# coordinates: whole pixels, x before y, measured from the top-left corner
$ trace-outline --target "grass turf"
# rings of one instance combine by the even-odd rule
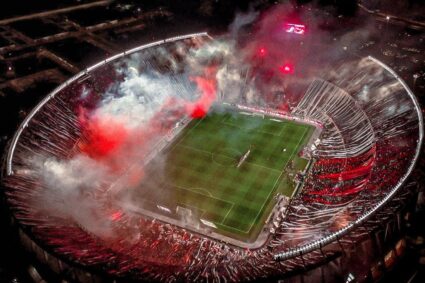
[[[278,192],[290,197],[294,189],[294,184],[288,177],[284,170],[292,159],[295,164],[295,169],[303,169],[307,162],[296,156],[315,129],[311,126],[286,120],[276,121],[269,117],[264,117],[239,113],[213,113],[200,120],[192,120],[166,150],[165,155],[166,161],[162,174],[155,175],[156,166],[152,166],[149,175],[156,180],[150,183],[158,189],[152,188],[159,194],[165,194],[172,197],[176,205],[191,209],[200,218],[214,223],[217,227],[217,232],[246,241],[254,240],[263,226],[264,221],[273,206],[273,198]],[[250,149],[250,154],[238,169],[237,165],[240,159]]]

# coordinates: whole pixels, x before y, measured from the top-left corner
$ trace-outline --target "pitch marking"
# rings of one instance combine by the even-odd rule
[[[233,208],[234,207],[234,203],[232,203],[232,205],[230,209],[228,211],[223,219],[220,223],[221,224],[225,223],[224,222],[227,218],[230,212]]]
[[[301,142],[304,138],[306,131],[305,127],[304,130],[302,137],[299,140],[296,147],[295,146],[291,154],[282,170],[280,174],[276,180],[272,188],[269,192],[268,196],[263,203],[262,207],[261,208],[258,212],[256,216],[253,221],[252,221],[249,229],[244,232],[247,233],[252,229],[252,227],[257,220],[257,219],[259,215],[263,210],[265,205],[268,201],[272,192],[275,190],[275,186],[276,186],[279,180],[284,172],[284,167],[285,169],[288,163],[292,158],[294,154],[297,150]]]

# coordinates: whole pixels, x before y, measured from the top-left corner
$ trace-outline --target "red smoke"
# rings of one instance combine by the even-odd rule
[[[109,169],[110,173],[125,179],[125,184],[130,187],[136,186],[140,183],[144,176],[143,159],[151,150],[151,146],[156,143],[157,139],[162,137],[175,126],[178,121],[185,115],[185,104],[173,98],[167,99],[149,121],[136,127],[129,127],[129,122],[127,117],[123,116],[116,116],[108,113],[90,112],[83,108],[80,109],[79,120],[82,131],[82,140],[77,144],[81,153],[97,161]],[[204,104],[198,103],[202,106],[206,106],[204,98]]]
[[[217,86],[215,76],[218,67],[210,67],[205,69],[204,76],[197,76],[189,78],[196,83],[198,88],[201,92],[201,95],[197,101],[187,104],[186,107],[187,112],[191,117],[196,119],[203,118],[207,113],[209,109],[212,105],[216,98]]]
[[[84,135],[87,141],[79,144],[81,152],[86,154],[93,159],[100,159],[110,155],[117,151],[125,142],[129,135],[128,131],[124,126],[122,122],[116,120],[114,117],[102,115],[102,117],[93,116],[89,119],[83,118],[85,116],[81,116],[80,120],[84,126]]]
[[[104,113],[99,115],[95,112],[90,115],[80,115],[80,123],[82,127],[82,134],[83,138],[78,145],[81,153],[97,161],[108,168],[114,176],[121,176],[126,186],[133,187],[140,183],[144,175],[143,166],[138,165],[134,166],[147,150],[148,142],[151,139],[152,131],[147,131],[143,128],[129,128],[125,119]],[[85,113],[85,110],[80,113]]]

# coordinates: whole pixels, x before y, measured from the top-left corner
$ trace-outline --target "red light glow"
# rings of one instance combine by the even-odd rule
[[[110,217],[111,220],[114,221],[118,221],[123,215],[124,214],[120,211],[115,211],[117,212],[112,213]]]
[[[279,67],[279,71],[284,74],[292,74],[294,73],[294,69],[292,64],[286,63]]]
[[[263,57],[264,56],[266,55],[266,49],[264,48],[260,48],[259,51],[259,55]]]

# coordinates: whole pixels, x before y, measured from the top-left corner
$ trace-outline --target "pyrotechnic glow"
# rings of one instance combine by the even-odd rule
[[[286,63],[284,64],[279,67],[279,71],[283,74],[292,74],[294,73],[294,69],[293,65],[289,63]]]
[[[304,34],[306,29],[305,25],[299,24],[286,23],[284,26],[284,28],[287,33],[291,33],[300,34],[300,35]]]
[[[259,49],[259,54],[261,57],[265,56],[267,52],[265,48],[263,47]]]
[[[122,211],[117,211],[113,213],[112,213],[110,217],[112,219],[110,220],[116,221],[120,219],[121,219],[121,218],[123,215]]]

